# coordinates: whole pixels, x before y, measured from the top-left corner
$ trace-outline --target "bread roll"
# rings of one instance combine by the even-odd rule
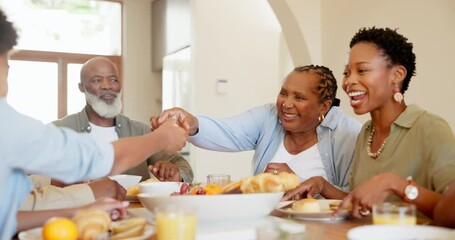
[[[240,192],[240,188],[243,181],[244,180],[242,180],[238,181],[232,182],[226,185],[222,188],[221,193],[238,193]]]
[[[139,184],[141,183],[152,182],[156,182],[159,180],[152,178],[151,178],[144,181],[138,183],[126,189],[127,191],[126,195],[129,196],[137,196],[140,192],[140,188]]]
[[[250,177],[244,180],[241,186],[241,191],[244,193],[259,193],[276,192],[280,192],[284,191],[284,185],[282,182],[280,177],[276,175],[269,173],[262,173],[255,176]]]
[[[143,226],[144,228],[147,222],[148,221],[144,218],[140,217],[133,217],[135,218],[130,218],[119,221],[112,224],[112,234],[116,234],[127,231],[134,227],[139,226]]]
[[[79,239],[84,240],[92,240],[95,235],[106,233],[109,229],[111,222],[109,215],[105,212],[101,210],[93,209],[86,209],[80,211],[76,213],[72,220],[74,221],[77,226],[79,235]]]
[[[144,233],[145,223],[144,225],[140,225],[134,226],[126,231],[115,234],[110,236],[109,239],[110,240],[131,239],[129,238],[132,238],[142,236]]]
[[[307,198],[305,199],[304,199],[294,202],[292,206],[292,210],[303,213],[311,213],[320,212],[320,206],[317,200],[312,198]]]
[[[296,174],[292,173],[284,172],[282,172],[278,174],[284,186],[284,190],[285,192],[293,189],[300,185],[300,179]]]
[[[136,218],[131,218],[119,221],[112,224],[113,225],[112,230],[112,235],[110,236],[110,240],[114,240],[123,239],[141,236],[144,234],[144,230],[147,223],[147,219],[140,217],[134,217]]]

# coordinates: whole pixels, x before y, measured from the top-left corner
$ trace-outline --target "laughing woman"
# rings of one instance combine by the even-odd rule
[[[352,205],[353,216],[360,217],[370,211],[373,204],[389,200],[401,200],[414,203],[419,211],[430,217],[442,191],[455,179],[455,139],[451,129],[445,120],[414,105],[406,105],[403,96],[409,85],[411,78],[415,73],[415,56],[412,50],[413,46],[405,37],[388,28],[374,28],[362,29],[351,39],[348,62],[344,72],[343,89],[350,98],[351,106],[357,115],[370,113],[371,119],[365,123],[357,140],[350,185],[353,191],[349,194],[338,190],[322,179],[311,179],[287,194],[285,199],[305,197],[308,192],[319,193],[327,198],[344,199],[340,209]]]

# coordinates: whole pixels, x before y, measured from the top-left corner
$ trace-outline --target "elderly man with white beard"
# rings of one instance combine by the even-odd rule
[[[145,135],[151,131],[147,124],[130,119],[121,113],[122,108],[121,93],[122,87],[117,68],[113,62],[104,57],[95,57],[83,64],[81,71],[79,89],[86,96],[86,105],[82,111],[53,122],[57,126],[70,128],[78,132],[86,133],[100,141],[111,142],[124,137]],[[85,184],[75,184],[68,186],[62,183],[43,176],[30,175],[36,187],[23,204],[20,210],[39,210],[81,206],[92,202],[100,197],[111,197],[121,201],[127,192],[116,182],[106,178]],[[144,181],[152,174],[161,181],[178,181],[193,182],[193,173],[189,164],[181,155],[159,152],[132,169],[128,170],[125,174],[140,175]]]

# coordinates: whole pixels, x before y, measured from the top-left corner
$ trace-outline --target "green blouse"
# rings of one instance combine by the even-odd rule
[[[392,125],[389,138],[381,154],[378,158],[374,159],[368,156],[367,151],[367,144],[372,124],[371,120],[364,124],[356,142],[356,149],[354,158],[350,184],[351,190],[362,183],[381,173],[388,172],[392,172],[402,177],[412,176],[416,183],[431,190],[441,193],[451,182],[455,180],[455,139],[452,130],[445,120],[414,105],[410,105],[405,110],[395,121]]]

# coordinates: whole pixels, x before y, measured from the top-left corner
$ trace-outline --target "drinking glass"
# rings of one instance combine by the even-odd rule
[[[188,207],[184,207],[175,205],[166,205],[162,206],[155,207],[156,220],[157,232],[157,240],[194,240],[196,233],[197,217],[194,209]]]
[[[416,225],[416,209],[415,205],[409,203],[401,202],[383,202],[385,203],[373,205],[373,224],[390,224],[411,225]]]
[[[207,184],[213,183],[217,184],[221,187],[223,187],[228,184],[230,183],[230,175],[228,174],[210,174],[208,175],[207,176]]]

